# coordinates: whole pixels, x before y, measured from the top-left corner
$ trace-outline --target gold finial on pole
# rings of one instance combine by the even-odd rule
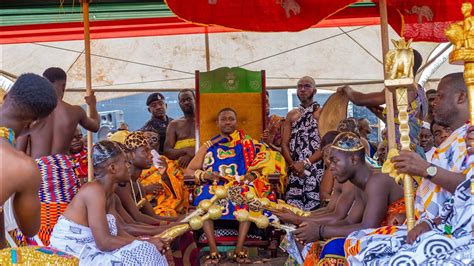
[[[408,122],[409,118],[407,110],[409,105],[408,98],[408,89],[416,89],[417,86],[414,80],[413,66],[414,62],[414,56],[413,49],[410,48],[411,40],[407,42],[403,38],[397,41],[393,40],[392,41],[396,49],[390,51],[386,54],[385,71],[386,74],[385,85],[390,90],[395,91],[398,114],[400,137],[401,150],[410,151],[410,139],[409,134],[410,130]],[[407,223],[408,230],[411,230],[414,226],[415,222],[414,209],[414,194],[413,179],[408,175],[403,175],[403,182],[406,211]],[[390,161],[389,157],[386,162]]]
[[[456,22],[448,26],[445,30],[445,34],[449,41],[453,44],[454,48],[449,57],[449,62],[452,64],[464,64],[464,79],[467,87],[468,97],[468,105],[470,117],[469,117],[471,126],[474,126],[474,17],[471,16],[472,10],[472,4],[469,2],[464,2],[461,7],[461,11],[464,17],[463,21]],[[471,182],[471,194],[474,194],[474,182]],[[470,148],[474,148],[474,146]]]

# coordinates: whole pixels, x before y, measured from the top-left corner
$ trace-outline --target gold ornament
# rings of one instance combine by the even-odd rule
[[[239,222],[245,222],[249,221],[255,223],[258,228],[263,229],[267,228],[269,224],[269,220],[267,216],[263,215],[261,215],[257,217],[252,217],[247,210],[243,209],[241,209],[233,212],[234,215]]]
[[[215,205],[209,207],[208,211],[205,215],[201,216],[195,216],[189,219],[189,222],[184,224],[180,224],[172,227],[157,235],[161,239],[166,242],[170,242],[177,237],[180,236],[186,232],[191,229],[194,230],[198,230],[202,228],[204,221],[209,219],[216,220],[221,218],[222,214],[222,207]]]
[[[449,56],[449,62],[452,64],[464,64],[464,79],[467,87],[468,97],[468,105],[470,117],[470,122],[471,126],[474,126],[474,17],[471,16],[472,8],[472,4],[469,2],[464,2],[461,7],[461,11],[464,17],[464,20],[452,24],[445,29],[445,34],[450,42],[454,45],[454,49]],[[471,194],[474,194],[474,182],[471,182]]]
[[[407,110],[409,105],[408,100],[408,89],[415,89],[417,86],[414,80],[413,66],[414,62],[414,56],[413,49],[410,48],[411,40],[407,42],[403,38],[397,41],[393,40],[392,41],[396,49],[389,51],[386,56],[385,70],[387,78],[384,83],[386,87],[395,92],[396,96],[396,101],[398,112],[401,150],[410,151],[410,140],[409,135],[410,129],[408,123],[409,118]],[[415,222],[414,209],[414,189],[412,179],[409,175],[403,175],[403,180],[404,194],[406,210],[407,224],[408,230],[411,230],[414,226]],[[394,168],[388,163],[384,170],[390,172],[394,172]],[[396,172],[390,176],[395,175],[395,180],[399,182],[401,177]],[[392,158],[395,152],[392,149]]]
[[[257,201],[261,204],[262,208],[265,209],[272,211],[273,210],[281,210],[284,208],[288,209],[294,213],[299,216],[306,217],[310,215],[312,213],[305,211],[304,211],[294,206],[288,204],[281,200],[278,200],[277,203],[271,201],[267,198],[261,198],[257,197],[254,193],[250,192],[246,192],[246,198],[248,202]]]
[[[225,187],[221,186],[217,186],[214,190],[214,195],[211,199],[207,199],[203,200],[198,204],[198,208],[182,220],[180,221],[184,223],[190,221],[191,218],[202,215],[208,211],[209,209],[217,200],[224,199],[227,197],[227,191]]]

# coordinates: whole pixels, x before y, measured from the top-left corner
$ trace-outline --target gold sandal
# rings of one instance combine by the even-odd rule
[[[211,261],[218,260],[216,261],[218,262],[213,264],[217,264],[221,261],[219,260],[223,257],[217,252],[214,252],[210,253],[210,255],[206,256],[206,263],[207,261]]]
[[[248,257],[248,254],[244,251],[242,251],[238,253],[234,253],[233,258],[234,262],[240,263],[245,263],[243,264],[250,263],[251,263],[251,261]],[[241,261],[239,262],[239,259],[244,261],[246,262],[241,262]]]

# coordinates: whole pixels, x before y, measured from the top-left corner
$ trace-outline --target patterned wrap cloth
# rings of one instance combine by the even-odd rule
[[[41,226],[38,235],[44,244],[45,245],[49,245],[49,239],[52,232],[53,228],[61,214],[64,212],[67,206],[78,192],[80,185],[79,179],[76,176],[74,169],[74,163],[69,155],[58,154],[54,155],[46,156],[36,159],[42,178],[39,194],[41,205]]]
[[[236,130],[229,138],[224,138],[219,141],[208,149],[203,164],[203,170],[209,173],[216,172],[225,177],[228,181],[219,181],[218,185],[223,185],[230,182],[239,185],[238,179],[242,178],[249,170],[256,171],[259,169],[261,176],[251,183],[247,185],[242,185],[236,193],[244,194],[250,190],[260,197],[266,197],[273,201],[277,200],[275,194],[271,191],[271,187],[266,176],[262,173],[276,172],[285,168],[284,160],[280,154],[280,157],[267,153],[276,153],[272,151],[266,151],[266,148],[240,130]],[[217,202],[224,207],[223,214],[221,219],[228,220],[234,220],[233,211],[243,208],[248,209],[248,206],[239,202],[234,202],[224,199]],[[197,206],[201,200],[212,198],[214,194],[214,185],[208,182],[197,187],[195,191],[195,198],[194,205]],[[271,214],[268,212],[264,211],[265,216]],[[251,210],[250,215],[255,215]],[[218,138],[218,136],[212,139]]]
[[[449,253],[458,247],[466,244],[466,232],[472,230],[470,225],[465,225],[464,231],[452,231],[441,235],[439,231],[433,230],[423,235],[411,246],[406,244],[407,226],[389,226],[373,229],[360,230],[352,233],[347,239],[345,245],[346,257],[350,263],[358,264],[385,265],[392,262],[396,264],[401,263],[405,265],[413,262],[403,254],[410,251],[417,264],[431,257],[436,253]],[[467,155],[464,137],[467,131],[468,125],[464,125],[453,132],[435,151],[432,162],[435,165],[453,172],[466,174],[470,178],[474,164],[474,157]],[[450,201],[450,193],[443,190],[424,178],[415,195],[415,209],[420,221],[437,217],[443,215],[443,207],[446,201]],[[445,221],[453,225],[459,225],[464,223],[463,215],[451,214],[450,218]],[[456,195],[463,195],[462,183],[456,191],[454,201],[456,201]],[[472,210],[469,206],[473,206],[464,200],[464,205],[472,217]],[[462,208],[455,213],[465,213]]]
[[[61,215],[56,225],[51,236],[51,247],[68,253],[80,259],[80,265],[168,265],[165,257],[161,255],[154,245],[148,242],[136,240],[118,249],[111,251],[102,251],[97,247],[91,228],[81,225],[69,220]],[[115,218],[112,214],[107,214],[107,218],[110,234],[116,237],[118,232]]]
[[[416,89],[417,94],[415,98],[408,107],[409,125],[410,130],[409,134],[410,140],[410,146],[411,150],[416,152],[425,158],[424,150],[419,143],[419,134],[423,125],[423,120],[426,116],[428,112],[428,103],[424,89],[424,88],[418,85],[417,90]],[[400,143],[400,136],[398,114],[398,110],[395,110],[395,136],[397,143]],[[384,115],[386,118],[386,108],[384,111]]]
[[[324,171],[323,161],[320,160],[305,170],[305,177],[300,177],[290,169],[288,172],[288,183],[286,193],[286,200],[288,204],[295,206],[306,211],[310,211],[319,208],[320,204],[320,198],[319,194],[320,184]],[[320,148],[321,142],[318,126],[318,121],[314,118],[313,113],[320,108],[319,103],[314,103],[306,108],[299,106],[300,118],[292,123],[289,147],[293,161],[303,161],[308,158]]]
[[[346,238],[344,237],[337,237],[339,238],[334,238],[327,241],[319,241],[312,243],[305,257],[304,266],[321,265],[349,265],[345,257],[344,245]],[[384,219],[381,224],[381,226],[386,226],[388,221],[393,216],[399,213],[405,213],[405,202],[404,198],[400,198],[400,199],[396,201],[391,203],[388,208]]]
[[[169,184],[163,180],[163,175],[162,170],[153,165],[150,169],[142,171],[139,181],[144,187],[151,184],[161,184],[165,192],[157,195],[151,194],[146,195],[148,200],[156,199],[157,201],[156,207],[154,207],[154,210],[157,215],[164,216],[176,216],[179,214],[185,213],[189,207],[189,194],[187,189],[184,184],[184,173],[182,168],[178,165],[177,161],[171,160],[164,156],[160,156],[161,161],[165,162],[166,164],[166,175],[169,180]]]
[[[72,154],[71,153],[71,157],[75,167],[74,167],[76,175],[76,176],[84,181],[87,181],[88,175],[88,169],[87,152],[87,148],[85,147],[84,146],[83,150],[78,153]]]

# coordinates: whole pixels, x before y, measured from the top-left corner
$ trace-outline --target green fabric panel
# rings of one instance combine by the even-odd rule
[[[64,23],[69,22],[81,22],[83,18],[81,5],[77,2],[74,6],[70,4],[64,4],[61,8],[59,0],[57,4],[34,4],[28,5],[24,4],[18,5],[3,5],[0,11],[0,26],[22,25],[31,24]],[[125,3],[98,3],[92,2],[89,9],[91,21],[121,20],[124,19],[149,18],[174,17],[174,15],[164,3],[151,3],[147,2]]]
[[[262,93],[262,80],[261,71],[252,71],[237,67],[232,68],[224,67],[208,72],[199,72],[199,90],[200,94],[209,93]]]

